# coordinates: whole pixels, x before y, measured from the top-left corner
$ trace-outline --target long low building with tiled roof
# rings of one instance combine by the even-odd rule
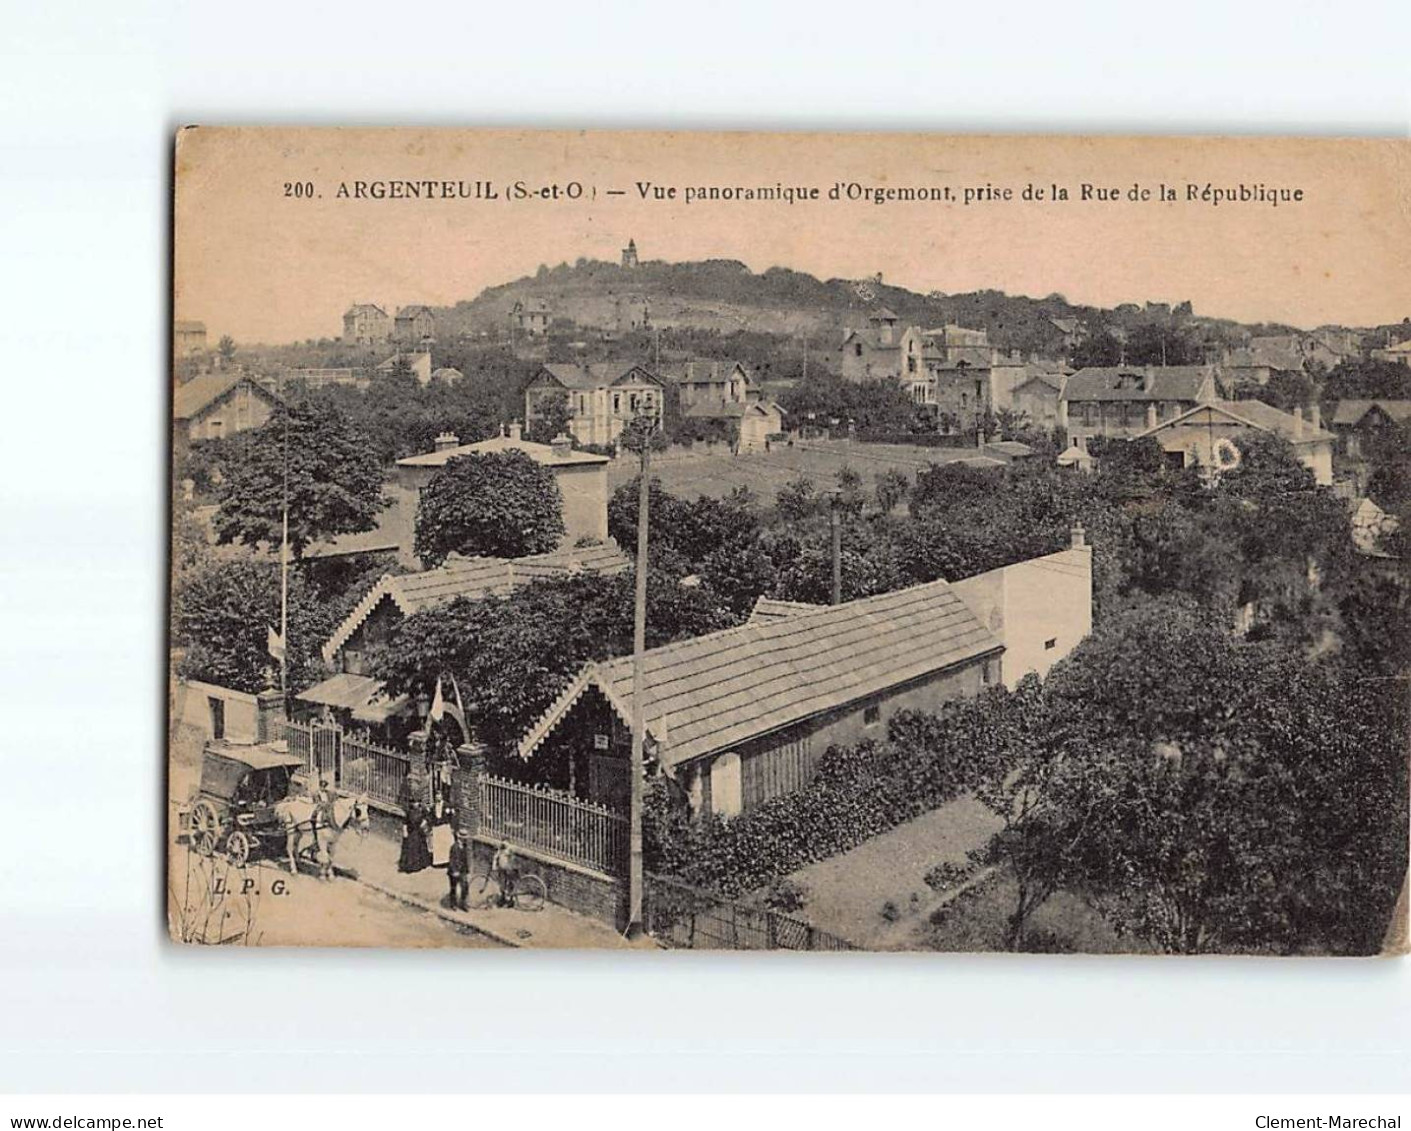
[[[614,542],[563,548],[548,553],[515,559],[451,555],[442,566],[423,572],[382,576],[321,647],[324,660],[344,672],[364,674],[365,649],[384,640],[399,619],[431,608],[446,605],[459,598],[477,600],[492,596],[504,596],[516,588],[534,581],[592,572],[608,576],[623,572],[631,563]]]
[[[645,654],[645,718],[649,755],[689,796],[697,812],[733,815],[807,784],[827,747],[885,735],[888,718],[902,708],[928,709],[1000,682],[1003,644],[944,580],[829,607],[765,601],[745,625],[652,649]],[[519,743],[518,753],[552,784],[573,783],[597,802],[625,809],[633,659],[624,657],[586,666]]]

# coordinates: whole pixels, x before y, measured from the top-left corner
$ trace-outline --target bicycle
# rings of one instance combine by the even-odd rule
[[[531,873],[519,873],[516,879],[512,902],[515,909],[530,912],[542,911],[548,894],[546,884],[542,877]],[[469,880],[469,902],[472,907],[479,909],[498,904],[501,891],[499,882],[487,871],[476,871]]]

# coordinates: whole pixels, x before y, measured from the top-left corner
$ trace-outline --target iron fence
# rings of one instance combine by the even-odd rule
[[[782,913],[733,901],[665,877],[647,876],[644,905],[645,927],[657,940],[670,947],[702,949],[851,951],[859,948],[839,936]]]
[[[350,794],[363,794],[383,807],[401,813],[400,800],[409,770],[410,758],[408,754],[374,743],[366,732],[345,732],[341,727],[316,722],[304,723],[287,720],[283,722],[284,736],[291,754],[300,757],[309,773],[327,780],[339,791]]]
[[[480,835],[501,840],[562,860],[583,866],[608,875],[622,875],[626,870],[629,838],[627,818],[605,807],[547,787],[528,786],[483,774],[479,779],[480,801]]]

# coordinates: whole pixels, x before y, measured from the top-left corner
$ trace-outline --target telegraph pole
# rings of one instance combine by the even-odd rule
[[[289,718],[288,663],[288,571],[289,549],[289,459],[288,449],[289,431],[289,413],[287,401],[283,405],[282,463],[283,467],[281,564],[280,625],[280,687],[285,716]],[[282,378],[279,387],[282,393]]]
[[[830,496],[831,558],[831,603],[834,607],[841,603],[841,488],[834,488]]]
[[[643,839],[642,826],[645,764],[644,751],[645,731],[644,670],[648,558],[649,476],[651,432],[645,428],[641,437],[635,588],[632,681],[632,727],[631,734],[629,814],[629,908],[627,936],[630,940],[643,935]]]

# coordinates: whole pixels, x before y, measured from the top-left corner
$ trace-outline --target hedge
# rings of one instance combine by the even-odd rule
[[[867,741],[851,747],[830,747],[821,760],[814,780],[804,789],[769,800],[748,813],[732,819],[711,816],[693,821],[680,800],[660,787],[652,792],[646,811],[644,833],[648,868],[732,897],[766,885],[813,862],[832,857],[939,806],[999,773],[1009,758],[1002,737],[1011,730],[997,722],[1022,700],[997,687],[978,699],[950,703],[934,714],[908,711],[893,717],[886,743]]]

